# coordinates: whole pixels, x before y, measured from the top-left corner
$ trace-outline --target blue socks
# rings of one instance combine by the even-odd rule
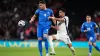
[[[40,56],[43,56],[42,51],[42,40],[38,40],[38,47],[40,54]],[[49,44],[48,46],[48,41],[46,37],[44,37],[45,46],[46,52],[47,54],[48,52],[49,47],[48,49]]]
[[[96,50],[98,50],[100,53],[100,48],[97,46],[95,46]]]
[[[42,40],[38,40],[38,47],[40,54],[40,56],[43,56],[42,51]],[[48,41],[45,37],[44,39],[46,51],[47,54],[48,52],[49,47],[48,49],[49,44],[48,46]]]
[[[45,45],[46,53],[48,53],[48,52],[49,46],[48,48],[49,45],[47,44],[49,44],[47,39],[48,38],[44,37]]]
[[[89,45],[89,53],[92,53],[92,45]],[[100,48],[98,46],[94,46],[96,50],[100,52]]]
[[[92,45],[89,45],[89,53],[92,53]]]
[[[40,54],[40,56],[42,56],[42,40],[38,40],[38,47]]]

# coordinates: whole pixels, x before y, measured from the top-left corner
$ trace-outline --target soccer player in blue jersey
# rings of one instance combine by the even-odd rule
[[[48,53],[48,39],[47,41],[48,36],[48,32],[51,26],[51,20],[49,18],[50,16],[54,16],[53,13],[54,12],[50,9],[46,8],[46,3],[44,1],[40,1],[39,4],[39,9],[37,9],[35,13],[32,18],[31,17],[30,23],[34,22],[35,18],[38,16],[39,19],[37,29],[38,45],[39,51],[40,52],[40,56],[44,56],[42,54],[42,42],[44,39],[46,51],[46,56],[50,55]]]
[[[96,35],[94,31],[95,27],[96,29],[97,35],[99,35],[98,28],[97,24],[96,23],[91,21],[91,17],[92,16],[88,15],[86,17],[86,22],[83,23],[81,28],[81,32],[85,32],[87,37],[89,41],[89,52],[88,56],[91,56],[92,50],[92,44],[96,49],[97,50],[100,52],[100,48],[97,46],[95,42],[96,42]]]

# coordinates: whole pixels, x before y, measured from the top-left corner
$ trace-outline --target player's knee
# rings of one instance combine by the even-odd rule
[[[48,34],[44,34],[43,37],[48,37]]]
[[[70,49],[72,46],[72,44],[67,44]]]
[[[42,40],[42,38],[38,38],[38,40]]]
[[[92,42],[89,42],[89,45],[92,45]]]
[[[52,39],[52,38],[51,34],[49,37],[48,35],[48,39]]]
[[[48,38],[52,38],[51,34],[50,36],[49,34]]]
[[[52,36],[53,40],[56,40],[56,38],[53,34]]]
[[[49,39],[55,40],[57,38],[55,36],[51,35],[47,37],[49,37]]]
[[[91,44],[95,47],[96,45],[96,43]]]

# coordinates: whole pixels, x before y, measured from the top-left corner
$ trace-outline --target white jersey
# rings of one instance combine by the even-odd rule
[[[68,27],[69,19],[66,15],[64,18],[64,22],[58,21],[57,20],[57,25],[59,29],[57,30],[57,34],[53,35],[56,39],[62,41],[66,44],[71,44],[71,42],[67,32],[68,31]]]
[[[58,31],[57,29],[57,33],[65,34],[69,34],[66,32],[68,32],[68,28],[69,18],[66,16],[64,16],[64,22],[57,21],[57,25],[59,29]]]

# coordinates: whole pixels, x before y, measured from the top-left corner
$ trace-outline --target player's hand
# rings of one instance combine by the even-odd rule
[[[100,33],[96,33],[97,37],[99,34]]]
[[[56,17],[49,17],[49,19],[54,19]]]
[[[96,36],[99,37],[99,33],[96,33]]]
[[[30,19],[29,23],[32,24],[32,21]]]
[[[84,32],[87,32],[89,30],[84,30]]]
[[[56,30],[59,30],[59,27],[57,26],[52,26],[50,27]]]
[[[59,30],[59,27],[57,26],[54,27],[56,28],[54,29]]]
[[[32,24],[33,20],[32,19],[28,22],[31,24]]]
[[[52,19],[52,17],[49,17],[49,19]]]

